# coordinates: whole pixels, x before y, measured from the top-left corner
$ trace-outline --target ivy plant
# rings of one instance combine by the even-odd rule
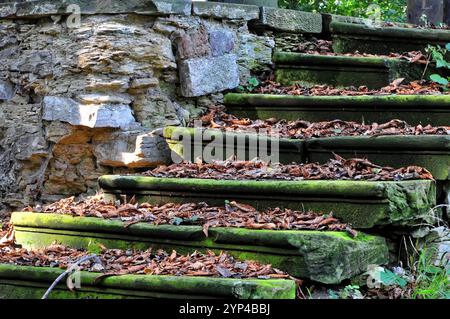
[[[427,46],[427,52],[429,53],[432,60],[434,62],[437,69],[445,69],[450,70],[450,62],[446,60],[446,55],[450,54],[450,43],[448,43],[443,47],[439,45],[433,46]],[[430,76],[430,78],[432,81],[441,85],[444,90],[448,90],[448,86],[450,82],[450,76],[444,77],[439,74],[435,73]]]

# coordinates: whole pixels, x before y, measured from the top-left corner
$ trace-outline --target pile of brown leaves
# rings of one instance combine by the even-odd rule
[[[350,88],[337,88],[332,86],[322,85],[307,87],[297,84],[289,86],[284,86],[270,79],[263,81],[260,86],[253,91],[253,93],[264,94],[287,95],[318,96],[350,96],[373,95],[389,95],[393,94],[402,95],[420,95],[443,94],[449,94],[449,92],[444,92],[441,86],[437,83],[425,81],[415,81],[405,84],[401,83],[405,80],[401,78],[394,81],[389,85],[378,90],[369,90],[365,85],[358,88],[348,87]]]
[[[243,278],[290,278],[288,275],[270,265],[262,265],[253,261],[238,261],[226,253],[222,252],[218,256],[209,250],[205,255],[198,252],[186,255],[180,255],[173,251],[169,254],[159,249],[156,253],[151,250],[142,251],[111,249],[103,249],[99,257],[103,264],[90,260],[80,264],[81,270],[96,272],[104,272],[97,280],[107,276],[129,274],[169,275],[184,276],[201,276]],[[64,246],[55,244],[43,249],[29,250],[21,248],[8,247],[0,248],[0,263],[5,263],[26,266],[67,268],[82,257],[89,255],[88,251],[68,248]]]
[[[365,53],[361,53],[357,51],[353,53],[334,53],[332,47],[332,41],[314,38],[310,38],[309,40],[304,40],[294,48],[288,51],[299,53],[316,55],[337,56],[364,57],[396,58],[406,60],[410,62],[410,63],[427,64],[429,59],[420,51],[411,51],[404,53],[391,53],[388,55],[377,55]]]
[[[311,38],[311,39],[303,41],[293,50],[294,52],[310,54],[332,54],[333,51],[332,46],[332,41],[325,40],[313,38]]]
[[[375,123],[368,125],[354,122],[338,120],[311,123],[311,122],[301,120],[291,121],[273,119],[263,120],[253,120],[245,118],[238,118],[225,112],[220,106],[216,108],[210,108],[209,112],[201,118],[203,127],[235,132],[247,132],[260,133],[271,136],[276,136],[286,138],[300,138],[298,139],[339,136],[370,136],[393,135],[450,135],[450,126],[434,127],[430,125],[422,126],[423,125],[411,126],[404,121],[396,120],[392,120],[386,123],[381,124]]]
[[[3,231],[0,231],[0,248],[9,246],[10,245],[14,244],[15,234],[14,235],[14,230],[12,226],[10,226],[7,230]]]
[[[416,166],[412,166],[396,169],[389,167],[383,167],[376,165],[365,159],[345,159],[335,154],[335,158],[322,165],[316,163],[283,165],[278,163],[272,164],[265,163],[261,161],[235,161],[229,160],[210,163],[185,163],[173,164],[169,166],[164,165],[150,171],[144,172],[143,175],[157,177],[190,178],[230,180],[341,180],[362,180],[375,181],[427,179],[433,179],[431,173],[424,168]]]
[[[450,26],[443,24],[436,25],[431,23],[426,26],[419,25],[413,24],[407,24],[401,23],[401,24],[393,22],[384,22],[382,26],[385,27],[398,27],[414,29],[422,29],[426,30],[429,29],[446,30],[450,30]]]
[[[118,219],[127,222],[127,226],[140,222],[147,222],[157,225],[161,224],[186,225],[202,225],[206,237],[210,227],[231,227],[253,229],[286,230],[321,230],[345,231],[354,237],[358,234],[352,230],[349,225],[342,223],[330,214],[326,215],[312,212],[303,212],[280,208],[270,209],[260,212],[251,205],[240,203],[234,201],[226,202],[224,206],[211,206],[203,202],[178,204],[172,203],[161,205],[153,205],[146,203],[139,204],[132,200],[125,204],[105,202],[102,198],[97,196],[76,202],[73,196],[43,207],[43,212],[48,213],[68,214],[75,216],[95,217],[111,219]]]

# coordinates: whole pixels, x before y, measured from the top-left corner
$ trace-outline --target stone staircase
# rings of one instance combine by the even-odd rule
[[[356,238],[339,231],[273,230],[260,230],[229,228],[213,228],[206,237],[200,226],[153,225],[140,223],[125,227],[123,222],[89,217],[74,217],[55,214],[14,212],[11,221],[15,228],[17,242],[27,248],[43,248],[55,241],[77,248],[105,247],[127,249],[145,249],[150,247],[187,253],[197,250],[227,251],[238,259],[268,263],[294,276],[325,284],[337,284],[364,273],[371,264],[384,265],[392,261],[393,243],[389,232],[394,228],[406,233],[419,223],[434,223],[436,216],[433,207],[448,199],[450,172],[450,137],[445,135],[426,136],[330,137],[300,140],[272,138],[245,133],[222,132],[214,129],[200,130],[193,128],[165,127],[164,136],[173,152],[181,159],[195,161],[198,156],[191,150],[197,147],[202,150],[214,139],[241,139],[245,142],[225,148],[215,158],[220,160],[239,154],[238,159],[247,159],[253,148],[257,150],[260,142],[278,143],[281,163],[325,162],[335,153],[347,157],[365,157],[378,164],[396,167],[418,165],[429,169],[436,180],[382,181],[307,180],[301,181],[261,180],[223,180],[188,178],[163,178],[127,175],[101,176],[98,183],[108,199],[121,200],[134,197],[139,201],[154,204],[196,202],[221,205],[228,200],[251,204],[259,209],[275,207],[328,212],[358,230]],[[303,96],[227,93],[224,101],[227,111],[237,116],[255,119],[281,118],[288,120],[326,121],[335,119],[363,122],[382,122],[398,119],[414,124],[450,125],[450,95]],[[78,297],[101,296],[155,297],[186,298],[191,297],[294,298],[294,282],[289,280],[252,280],[141,276],[121,276],[107,279],[100,290],[89,273],[81,279],[89,288],[78,293]],[[274,56],[276,80],[284,84],[353,86],[383,87],[396,78],[416,79],[424,70],[411,68],[404,61],[382,57],[319,56],[278,51]],[[425,44],[450,42],[449,31],[408,29],[395,27],[369,28],[361,24],[345,22],[343,17],[330,16],[323,33],[331,36],[335,53],[359,52],[377,54],[423,49]],[[20,275],[22,282],[35,282],[36,289],[30,291],[26,284],[16,292],[35,298],[43,289],[43,283],[61,272],[54,270],[43,270],[41,275],[34,269],[27,269]],[[0,295],[8,289],[8,283],[17,281],[14,267],[0,265]],[[182,139],[200,132],[201,138],[187,143]],[[64,298],[68,295],[60,291],[58,297]]]

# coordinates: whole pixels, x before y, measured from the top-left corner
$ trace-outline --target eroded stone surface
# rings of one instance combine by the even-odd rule
[[[191,0],[132,0],[122,1],[100,0],[72,0],[68,2],[64,0],[38,0],[36,1],[27,1],[0,5],[0,18],[5,18],[16,17],[27,18],[40,16],[63,15],[69,15],[73,13],[79,13],[84,15],[101,14],[111,14],[132,13],[152,15],[157,15],[180,14],[189,15],[191,11]]]
[[[58,121],[67,122],[73,125],[80,126],[86,126],[92,128],[114,128],[129,129],[140,125],[134,120],[134,118],[129,105],[121,104],[79,104],[74,100],[69,98],[50,96],[45,96],[43,102],[43,119],[47,121]]]
[[[252,49],[241,50],[238,35],[250,35],[246,20],[258,18],[259,10],[256,6],[234,6],[237,10],[227,11],[230,7],[223,4],[218,13],[224,17],[217,19],[211,16],[187,15],[191,11],[178,14],[168,14],[173,4],[163,1],[150,1],[155,4],[168,6],[158,8],[159,14],[82,14],[80,27],[67,28],[65,13],[56,11],[59,1],[38,1],[40,5],[47,3],[47,10],[41,6],[24,19],[0,19],[0,72],[2,101],[0,108],[0,203],[19,208],[37,201],[55,200],[63,196],[95,192],[97,176],[107,173],[133,172],[134,167],[148,167],[165,158],[163,144],[155,138],[146,137],[149,131],[169,125],[184,125],[208,106],[223,101],[221,89],[235,86],[238,70],[230,55],[238,55],[240,73],[249,77],[252,61],[240,58]],[[193,98],[184,98],[180,92],[179,66],[176,55],[174,34],[201,29],[206,29],[204,39],[212,50],[201,58],[217,67],[208,73],[202,65],[196,80],[201,81],[200,74],[206,74],[207,89],[194,94],[214,93]],[[15,14],[18,5],[12,2],[0,5],[1,16]],[[148,2],[114,1],[119,6],[111,8],[111,12],[125,7],[140,6]],[[258,41],[266,42],[266,37],[251,36],[251,46],[259,50]],[[189,1],[176,3],[189,9]],[[95,2],[85,0],[77,2],[87,3],[89,8]],[[214,55],[227,62],[216,63]],[[108,140],[117,140],[117,146],[109,144]],[[258,61],[264,61],[267,49]],[[97,117],[95,121],[89,118],[92,113]],[[37,18],[40,10],[45,18]],[[119,118],[110,119],[112,114]],[[245,47],[250,45],[243,41]]]
[[[224,18],[231,19],[254,20],[259,19],[259,7],[252,5],[240,5],[223,3],[203,1],[193,1],[193,14],[198,15],[203,17]]]
[[[270,28],[279,31],[306,33],[322,33],[322,14],[299,11],[295,10],[279,9],[267,7],[262,7],[261,14],[261,23]]]
[[[179,67],[180,71],[181,89],[182,94],[187,97],[199,96],[237,87],[239,84],[239,73],[237,65],[236,57],[233,53],[218,57],[193,59],[182,61]]]
[[[0,100],[7,100],[11,99],[14,95],[14,88],[12,84],[8,81],[0,80]]]

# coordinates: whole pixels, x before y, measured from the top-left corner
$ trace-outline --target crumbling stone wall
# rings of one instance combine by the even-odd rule
[[[271,32],[255,34],[249,28],[249,24],[260,19],[260,7],[202,2],[193,4],[189,1],[125,1],[105,0],[39,1],[0,2],[0,210],[14,209],[33,203],[55,200],[63,196],[95,192],[98,177],[103,174],[126,172],[152,167],[170,160],[170,154],[164,141],[153,131],[166,125],[183,125],[202,111],[205,107],[222,99],[222,92],[245,82],[253,72],[270,66],[274,40]],[[80,24],[74,27],[67,22],[74,17],[66,10],[69,2],[82,8]]]

